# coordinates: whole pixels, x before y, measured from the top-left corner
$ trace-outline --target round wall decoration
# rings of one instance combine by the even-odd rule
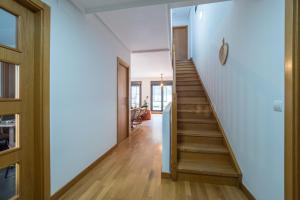
[[[229,47],[228,43],[226,43],[224,38],[223,37],[222,44],[222,45],[219,52],[219,59],[221,64],[224,65],[225,65],[228,57]]]

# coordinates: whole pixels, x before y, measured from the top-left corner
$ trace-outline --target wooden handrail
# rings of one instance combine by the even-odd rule
[[[172,53],[172,57],[173,77],[173,86],[172,109],[171,122],[172,126],[171,127],[172,131],[171,138],[171,162],[170,160],[171,166],[171,176],[173,180],[176,180],[177,178],[177,134],[177,101],[176,82],[176,64],[175,51],[175,47],[173,43]]]

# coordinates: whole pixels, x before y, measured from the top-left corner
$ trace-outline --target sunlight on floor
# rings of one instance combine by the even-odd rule
[[[142,125],[143,126],[151,127],[152,131],[152,132],[151,136],[154,141],[154,142],[162,144],[162,114],[152,114],[152,119],[148,121],[144,121]]]

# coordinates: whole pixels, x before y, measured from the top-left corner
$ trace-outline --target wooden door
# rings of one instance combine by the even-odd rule
[[[34,104],[35,98],[35,91],[38,87],[35,84],[36,79],[35,62],[38,62],[35,57],[35,49],[38,49],[35,35],[38,31],[35,26],[36,18],[35,13],[16,2],[18,1],[6,0],[8,1],[0,1],[0,71],[1,75],[0,86],[1,93],[0,100],[0,176],[1,182],[0,195],[0,199],[6,199],[15,198],[27,200],[36,199],[36,194],[40,192],[35,186],[38,180],[36,175],[39,168],[35,164],[36,160],[35,155],[38,150],[35,140],[36,135],[34,127],[35,125],[35,115],[34,110],[37,105]]]
[[[175,46],[176,60],[187,60],[188,58],[188,27],[186,26],[182,26],[184,27],[174,27],[173,30],[173,41]]]
[[[117,140],[119,144],[121,142],[129,136],[129,67],[125,62],[118,58],[118,107],[117,105],[118,111],[117,132]]]

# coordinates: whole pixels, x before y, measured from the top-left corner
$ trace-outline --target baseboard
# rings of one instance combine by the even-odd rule
[[[118,145],[115,145],[111,148],[105,153],[91,164],[80,173],[64,186],[53,195],[51,196],[51,200],[57,200],[61,197],[74,185],[78,182],[94,168],[104,159],[112,153],[113,151],[117,146]]]
[[[254,196],[247,188],[242,182],[240,185],[240,187],[241,189],[246,196],[249,200],[256,200],[256,198]]]
[[[161,178],[170,179],[171,178],[171,174],[170,173],[162,172],[161,173]]]

